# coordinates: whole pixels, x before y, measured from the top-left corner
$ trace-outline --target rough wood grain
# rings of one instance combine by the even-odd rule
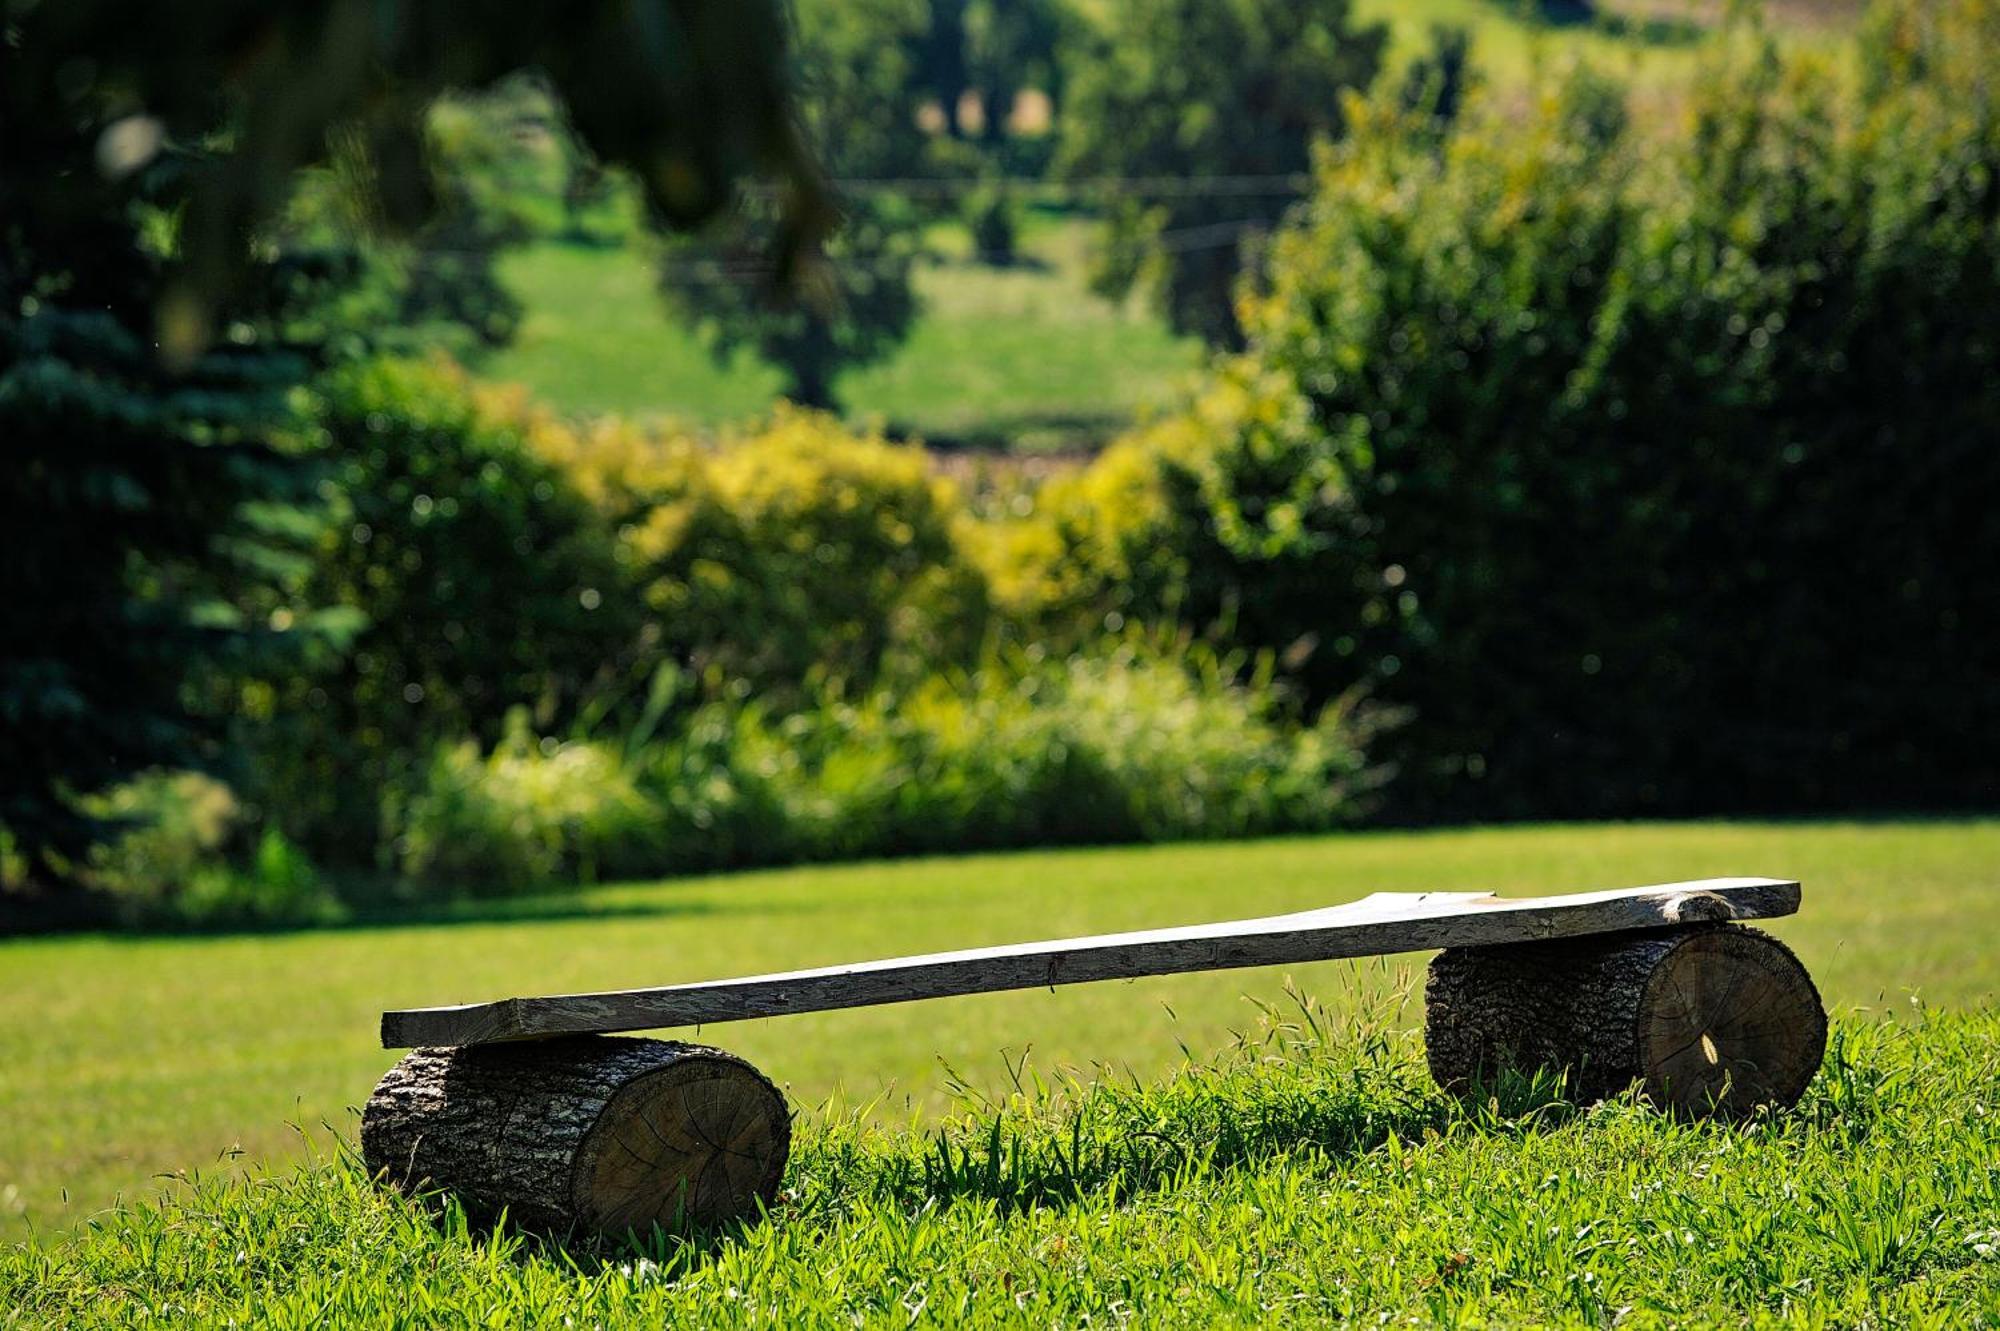
[[[384,1047],[463,1045],[577,1033],[599,1033],[692,1025],[966,994],[1195,971],[1302,962],[1430,949],[1516,943],[1709,920],[1750,919],[1792,914],[1801,898],[1797,882],[1757,878],[1728,878],[1555,897],[1510,900],[1479,893],[1377,894],[1347,905],[1266,918],[974,949],[753,977],[636,990],[501,1000],[467,1005],[385,1012],[380,1030]]]
[[[774,1198],[789,1150],[790,1118],[782,1096],[752,1065],[722,1051],[680,1042],[580,1037],[542,1042],[410,1052],[385,1075],[364,1108],[361,1136],[364,1160],[371,1171],[403,1190],[441,1189],[457,1195],[475,1215],[490,1216],[502,1209],[524,1224],[618,1233],[692,1221],[709,1225],[749,1215]]]
[[[1426,1043],[1431,1072],[1440,1085],[1456,1091],[1487,1083],[1503,1071],[1561,1070],[1569,1098],[1585,1103],[1611,1096],[1638,1082],[1653,1103],[1691,1114],[1738,1118],[1761,1106],[1788,1107],[1798,1100],[1820,1065],[1827,1029],[1821,1000],[1804,968],[1782,943],[1754,929],[1711,924],[1644,933],[1598,935],[1513,946],[1448,949],[1432,961],[1426,993]]]

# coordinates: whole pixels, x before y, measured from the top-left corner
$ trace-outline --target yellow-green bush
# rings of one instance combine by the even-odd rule
[[[804,860],[1055,844],[1230,836],[1326,829],[1358,814],[1371,778],[1344,709],[1331,707],[1311,727],[1294,724],[1266,676],[1185,640],[1126,634],[1092,652],[1064,659],[1017,651],[987,658],[974,670],[936,674],[905,689],[885,687],[850,697],[822,686],[803,707],[781,713],[756,700],[718,700],[676,713],[658,732],[629,734],[625,743],[537,741],[522,731],[485,756],[470,742],[441,749],[401,820],[401,867],[413,878],[488,893],[611,874],[665,874]]]
[[[1152,430],[1115,442],[1083,469],[1054,475],[1025,496],[1026,511],[964,522],[961,537],[987,581],[994,604],[1010,622],[1047,634],[1080,615],[1093,618],[1136,604],[1158,604],[1178,581],[1181,555],[1165,529],[1172,516],[1159,464],[1181,422],[1177,417]]]
[[[952,483],[934,474],[922,449],[847,429],[830,416],[785,407],[760,426],[704,440],[607,421],[578,427],[518,407],[528,422],[526,436],[540,455],[556,463],[617,527],[620,561],[658,636],[658,651],[703,673],[747,681],[761,690],[792,690],[813,673],[865,684],[886,671],[907,673],[970,657],[984,628],[987,601],[982,575],[963,551],[957,522],[962,504]]]

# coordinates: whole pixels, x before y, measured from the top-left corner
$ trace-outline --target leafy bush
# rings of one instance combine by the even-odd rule
[[[1859,81],[1742,30],[1711,51],[1682,135],[1627,130],[1622,87],[1580,71],[1522,114],[1474,104],[1448,132],[1385,101],[1352,111],[1352,143],[1324,156],[1311,212],[1273,247],[1273,291],[1251,307],[1252,346],[1184,416],[1143,436],[1131,504],[1047,542],[1042,567],[1060,571],[1071,553],[1101,574],[1074,589],[1091,613],[1173,614],[1270,651],[1319,699],[1358,687],[1415,713],[1380,754],[1400,770],[1390,807],[1406,816],[1591,816],[1985,803],[2000,783],[1987,735],[2000,730],[1999,621],[1989,569],[1999,567],[2000,363],[1991,311],[2000,300],[2000,107],[1983,65],[2000,25],[1990,0],[1879,12]],[[1105,590],[1127,572],[1141,575],[1123,607]]]
[[[1237,683],[1241,664],[1184,642],[1131,637],[1094,654],[1056,661],[1017,653],[961,674],[933,676],[904,693],[885,689],[851,700],[827,689],[807,708],[781,714],[741,695],[696,706],[663,736],[635,732],[625,742],[533,740],[523,728],[484,757],[470,742],[441,748],[402,821],[401,868],[413,877],[479,891],[500,891],[610,873],[678,873],[754,864],[1035,845],[1230,836],[1332,827],[1355,814],[1369,781],[1346,710],[1330,707],[1314,727],[1292,724],[1264,675]]]
[[[197,925],[290,924],[323,923],[340,917],[340,906],[305,856],[274,827],[267,827],[250,843],[251,818],[228,785],[209,777],[190,772],[159,773],[139,778],[92,800],[90,812],[125,830],[94,848],[84,881],[110,898],[117,916],[127,923]]]
[[[952,484],[934,475],[922,450],[851,432],[826,415],[784,409],[761,427],[704,444],[685,437],[651,435],[611,421],[580,429],[529,411],[529,438],[539,453],[555,462],[616,530],[623,569],[658,634],[654,652],[711,678],[741,680],[765,694],[795,692],[815,673],[868,685],[886,670],[913,671],[971,657],[983,628],[986,602],[980,573],[961,548],[957,527],[962,505]]]
[[[318,651],[311,668],[254,692],[247,704],[256,720],[261,798],[323,858],[368,862],[377,843],[383,794],[406,782],[439,742],[467,737],[497,742],[508,709],[527,705],[543,729],[564,726],[595,684],[613,678],[639,633],[638,610],[622,591],[611,531],[558,470],[528,450],[512,423],[484,414],[464,377],[446,366],[384,360],[342,372],[326,382],[320,414],[330,472],[325,485],[328,510],[301,599],[320,609]]]
[[[534,741],[520,716],[504,740],[485,756],[471,739],[441,747],[404,815],[397,845],[401,870],[416,879],[492,895],[651,867],[647,853],[656,838],[657,810],[633,785],[617,752],[585,741]]]
[[[1239,835],[1329,827],[1354,813],[1365,781],[1357,744],[1342,709],[1330,709],[1317,727],[1289,724],[1265,679],[1238,683],[1239,665],[1200,648],[1134,638],[1067,660],[1019,652],[987,660],[971,672],[934,676],[904,694],[883,690],[852,700],[828,696],[811,709],[776,717],[757,705],[713,704],[700,710],[684,733],[649,755],[646,783],[679,826],[670,840],[688,848],[676,858],[692,867],[780,859],[944,852],[993,847]]]
[[[966,526],[961,536],[986,581],[994,604],[1006,624],[1047,643],[1067,643],[1064,628],[1091,638],[1103,630],[1105,618],[1142,603],[1154,611],[1170,610],[1183,560],[1179,548],[1161,529],[1169,514],[1162,478],[1161,431],[1152,429],[1116,440],[1087,467],[1053,475],[1039,486],[1015,495],[1015,505]]]

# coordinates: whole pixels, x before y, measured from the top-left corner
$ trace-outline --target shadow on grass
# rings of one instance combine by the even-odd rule
[[[932,1134],[921,1157],[895,1159],[877,1181],[878,1196],[910,1208],[975,1199],[1011,1212],[1067,1207],[1110,1188],[1122,1199],[1164,1191],[1279,1160],[1325,1172],[1397,1140],[1420,1140],[1456,1129],[1506,1133],[1559,1128],[1583,1112],[1566,1099],[1559,1076],[1506,1074],[1491,1085],[1475,1085],[1462,1100],[1385,1065],[1357,1077],[1347,1063],[1340,1078],[1304,1090],[1258,1068],[1214,1079],[1202,1069],[1152,1093],[1094,1087],[1071,1113],[1054,1122],[1013,1121],[1003,1112]]]
[[[809,899],[781,902],[746,897],[739,903],[677,897],[668,889],[648,893],[644,899],[618,897],[630,886],[610,883],[566,893],[411,900],[366,897],[340,906],[337,915],[298,920],[190,920],[162,918],[134,922],[119,917],[123,904],[114,898],[72,897],[49,905],[0,899],[0,940],[58,935],[115,937],[123,940],[263,938],[301,934],[334,934],[424,927],[708,917],[752,912],[761,916],[814,912],[831,907]]]
[[[593,901],[586,895],[547,894],[514,898],[466,899],[401,903],[363,903],[348,918],[323,928],[338,930],[362,930],[436,926],[704,916],[728,913],[736,908],[709,900]]]
[[[1631,12],[1605,8],[1591,0],[1536,0],[1532,4],[1509,0],[1510,6],[1529,22],[1554,29],[1593,30],[1615,39],[1653,47],[1680,47],[1696,45],[1706,37],[1709,30],[1701,23],[1683,14],[1656,12]]]
[[[555,1262],[591,1275],[611,1268],[671,1280],[693,1273],[767,1225],[828,1225],[880,1208],[909,1216],[969,1204],[992,1207],[1004,1217],[1106,1203],[1125,1208],[1141,1200],[1282,1161],[1289,1167],[1325,1174],[1397,1140],[1411,1143],[1458,1130],[1505,1134],[1562,1129],[1580,1116],[1555,1079],[1506,1077],[1475,1104],[1430,1089],[1418,1091],[1406,1074],[1394,1094],[1351,1077],[1346,1085],[1297,1095],[1272,1084],[1268,1096],[1188,1083],[1186,1077],[1154,1091],[1093,1086],[1073,1112],[1051,1118],[1010,1108],[908,1141],[886,1155],[866,1150],[858,1121],[834,1127],[793,1162],[787,1186],[773,1210],[724,1224],[655,1226],[649,1232],[607,1235],[523,1225],[436,1193],[420,1199],[442,1234],[510,1247],[518,1260]]]
[[[1261,1003],[1259,1029],[1209,1061],[1194,1061],[1162,1083],[1146,1087],[1100,1067],[1089,1078],[1065,1073],[1052,1086],[1022,1060],[1006,1068],[1013,1090],[1003,1101],[986,1097],[951,1073],[964,1113],[939,1128],[884,1137],[870,1128],[867,1107],[836,1114],[824,1106],[790,1162],[777,1206],[754,1219],[715,1226],[679,1225],[611,1237],[513,1227],[527,1253],[593,1270],[645,1261],[667,1279],[690,1273],[764,1224],[813,1227],[866,1222],[870,1212],[912,1216],[971,1204],[1006,1216],[1087,1206],[1116,1206],[1274,1164],[1324,1175],[1397,1141],[1420,1142],[1464,1132],[1510,1135],[1562,1130],[1586,1112],[1565,1098],[1566,1082],[1558,1073],[1506,1073],[1451,1096],[1432,1084],[1414,1036],[1394,1033],[1412,992],[1370,997],[1359,981],[1338,1016],[1293,990],[1287,1008]],[[468,1214],[458,1203],[432,1197],[442,1222],[494,1237],[494,1218]]]
[[[940,461],[1010,458],[1053,465],[1074,466],[1094,455],[1113,439],[1131,428],[1134,417],[1129,411],[1029,411],[977,420],[921,422],[897,419],[884,423],[884,434],[894,442],[919,442]]]

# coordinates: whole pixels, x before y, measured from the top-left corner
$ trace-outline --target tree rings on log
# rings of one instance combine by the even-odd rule
[[[525,1224],[618,1233],[749,1218],[774,1200],[789,1152],[790,1117],[782,1094],[748,1062],[715,1048],[661,1040],[587,1036],[545,1041],[412,1050],[385,1075],[363,1109],[362,1155],[369,1170],[405,1192],[441,1189],[457,1195],[472,1213],[490,1217],[503,1209]]]
[[[1824,1007],[1808,974],[1789,949],[1769,935],[1742,926],[1702,924],[1679,929],[1618,933],[1513,945],[1445,950],[1432,961],[1426,992],[1426,1043],[1432,1075],[1446,1089],[1462,1091],[1506,1071],[1560,1070],[1568,1075],[1567,1095],[1580,1103],[1611,1097],[1638,1081],[1651,1102],[1677,1111],[1737,1119],[1762,1106],[1789,1107],[1801,1096],[1821,1063],[1827,1031]]]

